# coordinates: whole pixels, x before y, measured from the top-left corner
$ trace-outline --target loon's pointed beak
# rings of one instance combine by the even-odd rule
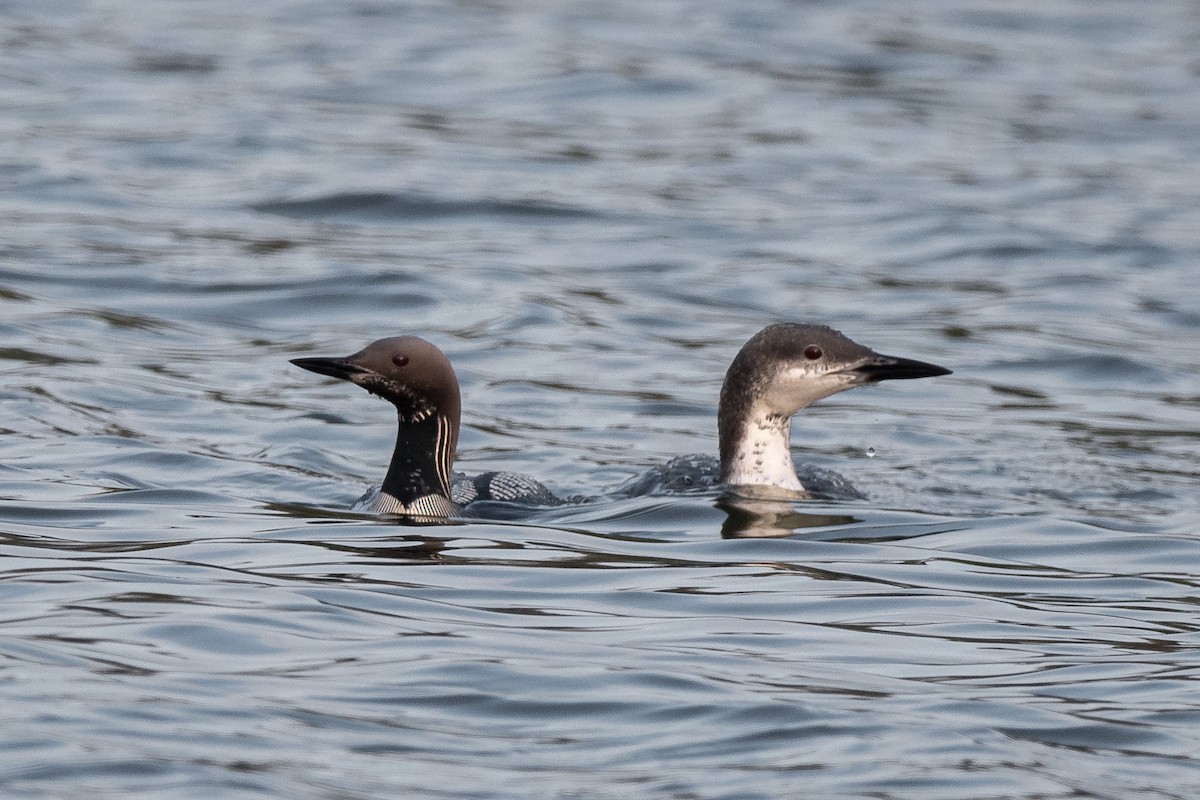
[[[912,379],[952,374],[951,370],[929,363],[907,358],[877,355],[865,363],[846,370],[859,375],[866,381],[871,382],[894,379]]]
[[[312,372],[345,380],[353,380],[354,376],[361,375],[371,371],[352,362],[346,357],[308,357],[291,359],[290,363]]]

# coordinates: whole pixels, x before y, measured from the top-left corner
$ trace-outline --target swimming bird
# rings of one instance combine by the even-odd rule
[[[394,451],[381,488],[362,497],[355,507],[377,513],[442,519],[459,514],[466,504],[479,500],[497,500],[533,505],[552,505],[561,502],[546,487],[531,478],[514,473],[490,472],[471,478],[454,479],[451,471],[461,425],[461,400],[458,379],[448,359],[434,344],[413,335],[379,339],[355,354],[343,357],[311,357],[291,359],[294,365],[319,374],[347,380],[392,403],[397,410],[398,430]]]
[[[815,467],[804,467],[803,481],[792,461],[790,441],[792,415],[821,399],[852,388],[884,380],[921,378],[952,374],[950,369],[912,359],[882,355],[857,343],[830,327],[815,324],[779,323],[768,326],[748,340],[730,364],[720,392],[718,410],[719,461],[704,455],[681,456],[624,484],[617,492],[629,496],[676,491],[719,483],[734,487],[747,487],[766,494],[819,494],[851,498],[861,496],[845,479],[835,473]]]

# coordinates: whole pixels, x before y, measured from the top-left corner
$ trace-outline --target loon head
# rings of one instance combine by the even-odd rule
[[[782,323],[765,327],[742,347],[727,371],[720,395],[718,422],[722,479],[725,483],[773,486],[794,491],[803,491],[790,458],[790,419],[796,412],[821,399],[853,387],[890,379],[909,379],[950,374],[950,370],[926,362],[880,354],[823,325]]]
[[[371,508],[376,511],[429,516],[447,516],[455,510],[450,500],[450,469],[457,442],[461,419],[461,402],[458,380],[448,359],[436,346],[416,336],[401,336],[377,340],[356,353],[343,357],[311,357],[292,359],[291,363],[309,371],[349,381],[392,403],[398,413],[398,431],[395,450],[379,496]]]
[[[401,336],[377,340],[356,353],[345,357],[313,357],[292,359],[291,363],[313,372],[349,381],[396,405],[401,424],[413,424],[422,422],[438,413],[450,419],[457,434],[461,413],[461,401],[457,377],[448,359],[437,347],[425,340],[414,336]]]

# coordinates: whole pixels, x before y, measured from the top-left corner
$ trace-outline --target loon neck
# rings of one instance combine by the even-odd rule
[[[456,513],[458,509],[450,499],[451,469],[455,446],[455,423],[442,413],[434,413],[415,422],[400,413],[396,445],[380,492],[371,510],[384,513],[396,513],[443,517]]]
[[[816,398],[791,399],[787,404],[780,401],[770,384],[775,362],[748,345],[741,350],[730,365],[721,388],[718,407],[718,424],[721,482],[727,485],[767,487],[800,494],[806,491],[795,471],[790,452],[790,432],[792,415]]]
[[[796,473],[792,460],[790,448],[791,416],[777,413],[751,405],[740,409],[740,413],[731,419],[726,418],[726,408],[723,402],[720,429],[720,478],[723,483],[730,485],[773,487],[791,492],[806,492]]]

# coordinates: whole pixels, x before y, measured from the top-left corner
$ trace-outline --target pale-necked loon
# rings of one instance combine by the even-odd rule
[[[377,340],[358,352],[347,357],[314,357],[291,359],[292,363],[309,371],[349,381],[394,404],[398,414],[398,430],[394,452],[381,488],[363,497],[356,506],[377,513],[443,518],[459,513],[462,507],[477,500],[496,500],[536,505],[552,505],[562,502],[537,481],[514,473],[490,472],[471,478],[453,479],[451,471],[460,429],[461,404],[458,380],[450,362],[435,345],[412,335]]]
[[[721,483],[733,487],[748,487],[766,494],[819,494],[841,499],[862,497],[841,475],[805,464],[799,476],[790,451],[791,416],[814,402],[850,388],[889,379],[909,379],[952,374],[949,369],[916,360],[882,355],[849,339],[838,331],[820,324],[780,323],[768,326],[748,340],[730,364],[721,389],[718,408],[719,460],[703,455],[680,456],[627,482],[617,492],[627,496],[673,492]]]

